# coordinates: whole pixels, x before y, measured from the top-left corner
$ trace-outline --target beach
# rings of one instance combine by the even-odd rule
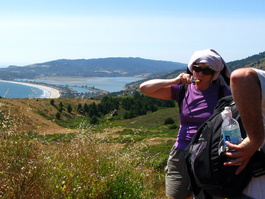
[[[48,98],[59,98],[60,96],[60,91],[54,88],[53,88],[46,86],[34,84],[21,82],[12,81],[0,80],[0,81],[5,82],[19,84],[33,87],[43,90],[43,91],[48,93]]]

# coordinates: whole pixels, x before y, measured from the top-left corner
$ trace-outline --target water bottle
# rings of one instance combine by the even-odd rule
[[[232,117],[232,112],[230,107],[225,107],[224,111],[221,113],[223,120],[222,124],[222,128],[221,128],[225,148],[227,146],[225,142],[228,141],[231,143],[236,144],[240,143],[242,140],[240,129],[238,122]]]

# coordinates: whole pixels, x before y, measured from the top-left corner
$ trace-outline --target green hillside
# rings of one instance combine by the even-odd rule
[[[244,59],[230,62],[228,62],[228,66],[229,66],[231,70],[234,70],[238,68],[247,67],[252,67],[262,69],[264,70],[265,68],[265,52],[263,52],[252,56],[250,56]]]

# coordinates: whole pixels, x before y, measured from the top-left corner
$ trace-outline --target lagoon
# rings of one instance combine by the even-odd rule
[[[92,87],[103,90],[109,92],[117,92],[123,90],[124,90],[124,86],[129,83],[135,82],[143,79],[144,78],[134,77],[99,77],[79,78],[74,78],[70,77],[64,78],[57,77],[55,78],[43,78],[34,80],[24,79],[24,81],[31,81],[50,84],[61,85],[68,85],[71,89],[75,90],[80,93],[83,92],[92,92],[84,88],[79,88],[82,87]]]

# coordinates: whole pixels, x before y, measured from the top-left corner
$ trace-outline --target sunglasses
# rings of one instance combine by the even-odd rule
[[[201,68],[201,67],[197,65],[193,65],[193,71],[197,72],[201,72],[205,75],[212,75],[216,72],[215,71],[209,68]]]

